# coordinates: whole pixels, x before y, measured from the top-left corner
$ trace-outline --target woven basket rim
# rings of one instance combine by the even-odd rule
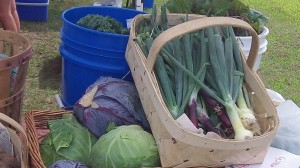
[[[28,149],[30,163],[32,167],[39,168],[46,168],[42,160],[41,155],[39,148],[39,142],[38,138],[37,129],[40,129],[35,125],[40,125],[37,123],[42,122],[47,122],[49,117],[51,119],[56,118],[60,118],[64,114],[73,114],[69,111],[63,110],[33,110],[25,113],[26,132],[28,139]]]

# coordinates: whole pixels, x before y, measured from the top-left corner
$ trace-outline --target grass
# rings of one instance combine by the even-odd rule
[[[91,1],[73,0],[51,0],[48,11],[48,22],[21,22],[22,33],[30,39],[33,45],[33,56],[31,60],[27,77],[26,89],[24,102],[23,111],[36,110],[44,110],[48,109],[55,110],[59,108],[53,96],[60,93],[61,77],[61,59],[58,48],[61,42],[60,39],[60,33],[59,31],[62,25],[61,17],[61,13],[65,10],[72,7],[79,6],[87,5],[91,5]]]
[[[283,0],[260,1],[244,0],[243,2],[261,11],[268,16],[269,16],[270,20],[267,25],[270,31],[270,33],[267,39],[269,43],[268,45],[268,49],[263,56],[261,64],[259,74],[266,86],[266,87],[276,91],[283,95],[283,97],[287,99],[291,99],[300,106],[300,47],[300,33],[300,13],[298,10],[300,6],[300,1],[296,0],[291,0],[287,3]]]
[[[260,68],[259,74],[267,87],[280,93],[287,99],[291,99],[300,106],[300,96],[299,92],[300,88],[300,43],[299,39],[300,33],[300,14],[298,11],[300,4],[299,0],[291,0],[287,3],[282,0],[276,0],[266,1],[260,0],[256,1],[248,0],[242,0],[247,4],[261,11],[271,18],[267,26],[271,30],[267,39],[269,43],[267,52],[264,53]],[[83,0],[51,0],[48,13],[49,17],[47,22],[21,22],[22,34],[28,37],[31,41],[33,45],[33,57],[30,62],[27,78],[26,89],[24,101],[23,111],[51,109],[52,110],[59,109],[53,95],[60,93],[61,77],[61,60],[58,49],[60,42],[60,29],[62,25],[60,16],[63,11],[71,7],[80,6],[91,5],[93,1]],[[165,0],[160,0],[156,2],[158,6],[167,1]]]

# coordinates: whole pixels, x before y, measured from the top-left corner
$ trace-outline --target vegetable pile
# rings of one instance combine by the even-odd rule
[[[162,96],[171,116],[176,119],[185,114],[197,129],[202,129],[204,134],[213,133],[223,138],[238,140],[245,140],[261,134],[260,126],[253,111],[251,101],[248,95],[247,85],[244,81],[244,72],[243,61],[232,26],[222,26],[218,27],[210,27],[177,37],[170,41],[161,49],[154,66],[154,71]],[[49,121],[50,132],[43,140],[40,146],[42,158],[47,167],[61,167],[68,166],[72,167],[111,168],[131,168],[160,166],[159,153],[136,89],[133,83],[119,79],[107,77],[101,77],[95,83],[88,87],[84,96],[74,105],[74,114],[66,115],[61,119]],[[153,43],[154,39],[169,28],[166,5],[162,5],[161,23],[157,21],[156,7],[154,7],[150,19],[144,18],[139,24],[138,31],[134,40],[140,47],[146,58]],[[181,19],[183,23],[188,20],[188,15]]]
[[[241,54],[232,27],[222,27],[211,27],[191,33],[180,36],[168,42],[161,50],[154,66],[154,70],[160,89],[164,101],[174,119],[178,118],[184,113],[186,113],[196,128],[201,128],[206,132],[214,132],[225,138],[233,138],[237,140],[251,139],[254,135],[260,135],[260,128],[253,112],[251,104],[243,78],[244,74],[244,69]],[[156,7],[153,8],[152,15],[150,19],[145,18],[140,22],[135,40],[147,58],[149,50],[155,38],[161,33],[169,28],[167,14],[165,5],[162,5],[161,23],[156,22]],[[182,21],[188,20],[188,14]]]
[[[49,120],[50,132],[43,140],[40,146],[41,155],[45,165],[50,168],[59,167],[65,168],[69,167],[80,168],[88,168],[86,167],[95,168],[128,168],[151,167],[159,166],[160,164],[158,150],[152,134],[143,130],[143,128],[138,125],[125,125],[117,127],[112,127],[110,131],[102,136],[97,140],[87,129],[80,125],[72,114],[65,115],[63,119],[53,120]]]
[[[173,13],[184,13],[197,14],[209,16],[229,16],[238,18],[243,20],[249,23],[255,30],[259,35],[262,32],[263,28],[267,23],[269,18],[264,15],[260,12],[244,4],[242,0],[168,0],[167,5],[168,10]],[[234,28],[235,34],[239,36],[249,36],[249,33],[243,29]]]
[[[112,18],[109,16],[103,16],[96,14],[89,14],[81,18],[77,21],[77,25],[90,29],[95,30],[102,32],[112,33],[117,34],[121,34],[128,35],[129,33],[129,29],[125,28],[122,27],[122,23],[113,18]]]
[[[88,87],[86,93],[77,103],[74,107],[74,113],[64,115],[61,119],[47,121],[50,132],[42,141],[40,145],[41,155],[45,165],[50,168],[58,167],[83,168],[87,167],[94,168],[124,168],[154,167],[160,165],[158,150],[154,138],[150,132],[150,128],[141,104],[135,85],[131,82],[109,77],[100,77],[95,83]]]

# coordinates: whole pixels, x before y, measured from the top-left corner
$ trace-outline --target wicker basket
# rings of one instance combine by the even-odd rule
[[[0,113],[0,122],[4,124],[8,125],[11,127],[6,127],[10,135],[10,138],[14,148],[14,157],[20,162],[21,166],[21,168],[28,168],[28,148],[27,150],[28,143],[26,133],[22,126],[11,118],[6,115],[2,113]]]
[[[25,113],[26,131],[29,143],[28,145],[29,151],[29,158],[30,164],[32,168],[46,168],[42,160],[39,148],[39,142],[40,140],[38,136],[38,130],[43,130],[49,128],[47,127],[48,123],[48,120],[58,119],[62,118],[63,114],[67,114],[71,112],[69,112],[61,110],[62,111],[51,111],[47,110],[49,111],[32,111]]]
[[[6,58],[2,57],[0,60],[0,82],[1,80],[0,89],[0,112],[4,113],[15,120],[15,121],[20,122],[20,116],[23,100],[25,84],[25,80],[27,72],[28,67],[28,63],[32,55],[32,50],[30,41],[28,39],[21,35],[10,31],[0,30],[0,54],[3,54],[7,56]]]
[[[133,41],[138,31],[139,22],[144,18],[151,18],[150,14],[136,16],[133,21],[126,53],[126,58],[129,65],[140,97],[158,147],[161,161],[163,167],[215,167],[226,166],[234,164],[246,164],[261,163],[263,160],[272,140],[276,133],[279,122],[278,116],[262,82],[256,73],[252,70],[256,59],[259,43],[257,33],[245,22],[237,19],[226,17],[205,17],[198,19],[194,17],[188,17],[192,20],[181,24],[180,17],[185,15],[168,15],[169,24],[175,25],[158,36],[154,41],[147,58],[145,56],[138,45]],[[164,44],[174,38],[186,33],[212,26],[223,26],[229,25],[246,29],[250,31],[253,37],[252,46],[247,62],[243,61],[245,69],[245,81],[248,86],[248,91],[255,93],[252,95],[254,111],[257,115],[263,131],[263,135],[257,136],[250,140],[240,141],[236,141],[229,139],[220,140],[207,138],[200,135],[183,130],[172,117],[164,102],[160,92],[156,78],[153,71],[153,67],[157,56]],[[159,14],[156,20],[161,20]]]

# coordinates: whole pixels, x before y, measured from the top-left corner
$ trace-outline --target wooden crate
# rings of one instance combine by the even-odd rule
[[[10,31],[0,30],[0,54],[6,55],[7,57],[2,57],[0,60],[0,112],[5,114],[14,119],[15,121],[20,122],[20,113],[21,113],[24,94],[25,84],[25,80],[27,72],[28,67],[28,63],[32,55],[32,46],[29,40],[25,37],[19,34]]]
[[[226,17],[204,17],[198,16],[189,17],[190,21],[181,24],[180,18],[186,15],[176,14],[168,14],[169,25],[175,25],[158,36],[154,41],[147,58],[145,56],[138,45],[133,39],[135,38],[139,23],[144,18],[151,18],[150,14],[136,16],[133,21],[126,53],[126,58],[129,65],[146,114],[159,150],[160,157],[163,167],[217,167],[226,166],[234,164],[248,164],[261,163],[264,158],[278,127],[279,121],[275,108],[267,93],[264,85],[257,74],[252,70],[257,56],[259,43],[257,33],[245,22],[237,19]],[[172,39],[181,35],[211,26],[225,26],[227,25],[243,28],[250,31],[253,38],[251,50],[248,59],[243,61],[245,69],[245,81],[248,87],[248,92],[253,92],[252,97],[254,110],[262,127],[263,135],[257,136],[250,140],[241,141],[237,141],[230,139],[211,139],[194,133],[188,132],[180,127],[171,115],[162,98],[153,69],[156,58],[163,45]],[[157,15],[157,20],[161,20],[159,15]]]

